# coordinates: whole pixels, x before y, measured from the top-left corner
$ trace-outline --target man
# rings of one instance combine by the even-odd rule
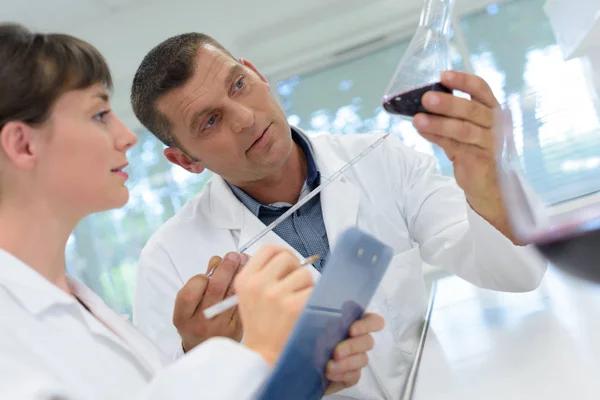
[[[223,261],[213,257],[238,249],[262,229],[379,137],[375,135],[323,135],[310,137],[288,124],[283,111],[270,94],[269,83],[248,60],[236,59],[215,40],[203,34],[191,33],[170,38],[151,50],[143,60],[134,79],[131,98],[134,111],[141,122],[169,147],[163,152],[168,160],[195,174],[209,169],[216,174],[201,193],[192,199],[149,240],[141,255],[134,306],[134,321],[166,351],[176,356],[210,337],[221,334],[241,341],[242,329],[235,308],[209,321],[172,314],[178,291],[208,263],[210,269],[220,262],[197,307],[203,309],[232,294],[230,283],[238,268],[239,259],[229,254]],[[394,247],[395,256],[369,309],[385,317],[386,329],[374,335],[376,345],[370,354],[370,363],[356,386],[340,393],[348,397],[364,399],[399,399],[414,356],[426,302],[426,293],[421,270],[422,260],[440,266],[482,287],[510,291],[527,291],[539,286],[546,265],[525,247],[515,244],[501,201],[493,153],[492,114],[498,104],[487,84],[478,77],[454,72],[442,75],[443,85],[471,94],[472,101],[432,91],[422,98],[426,108],[437,115],[417,114],[413,123],[424,137],[442,147],[454,165],[456,182],[439,174],[432,158],[411,150],[392,137],[259,242],[285,244],[302,256],[319,254],[322,260],[311,269],[317,278],[340,231],[355,225]],[[250,256],[257,246],[248,249]]]

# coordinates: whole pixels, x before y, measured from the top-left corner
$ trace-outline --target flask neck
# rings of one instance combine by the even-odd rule
[[[444,34],[448,34],[452,19],[452,13],[454,5],[454,0],[426,0],[422,10],[419,26],[437,32]]]

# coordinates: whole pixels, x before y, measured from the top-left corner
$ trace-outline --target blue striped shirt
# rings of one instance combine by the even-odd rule
[[[293,213],[274,229],[274,232],[289,244],[304,257],[308,257],[312,255],[319,255],[320,259],[313,265],[321,271],[330,252],[327,234],[324,222],[319,194]],[[266,205],[257,201],[241,189],[229,183],[228,184],[236,196],[263,224],[268,225],[289,209],[293,205],[283,202],[278,202]],[[300,200],[320,184],[320,173],[316,165],[311,145],[303,135],[292,128],[292,137],[294,141],[301,149],[305,156],[307,164],[307,178],[300,195]]]

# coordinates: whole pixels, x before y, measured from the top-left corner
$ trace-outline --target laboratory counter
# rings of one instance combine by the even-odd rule
[[[534,291],[526,293],[504,293],[481,289],[455,277],[447,277],[436,282],[432,288],[430,302],[418,353],[402,400],[483,399],[489,400],[552,399],[600,400],[600,286],[577,281],[553,270],[549,270],[540,287]]]

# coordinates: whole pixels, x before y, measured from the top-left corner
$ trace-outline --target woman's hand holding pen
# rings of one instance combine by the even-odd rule
[[[239,299],[238,306],[245,331],[244,342],[246,346],[262,355],[270,365],[274,365],[296,321],[308,299],[314,286],[314,282],[310,270],[300,267],[300,260],[289,250],[274,246],[266,245],[261,248],[248,262],[235,278],[234,287]]]

